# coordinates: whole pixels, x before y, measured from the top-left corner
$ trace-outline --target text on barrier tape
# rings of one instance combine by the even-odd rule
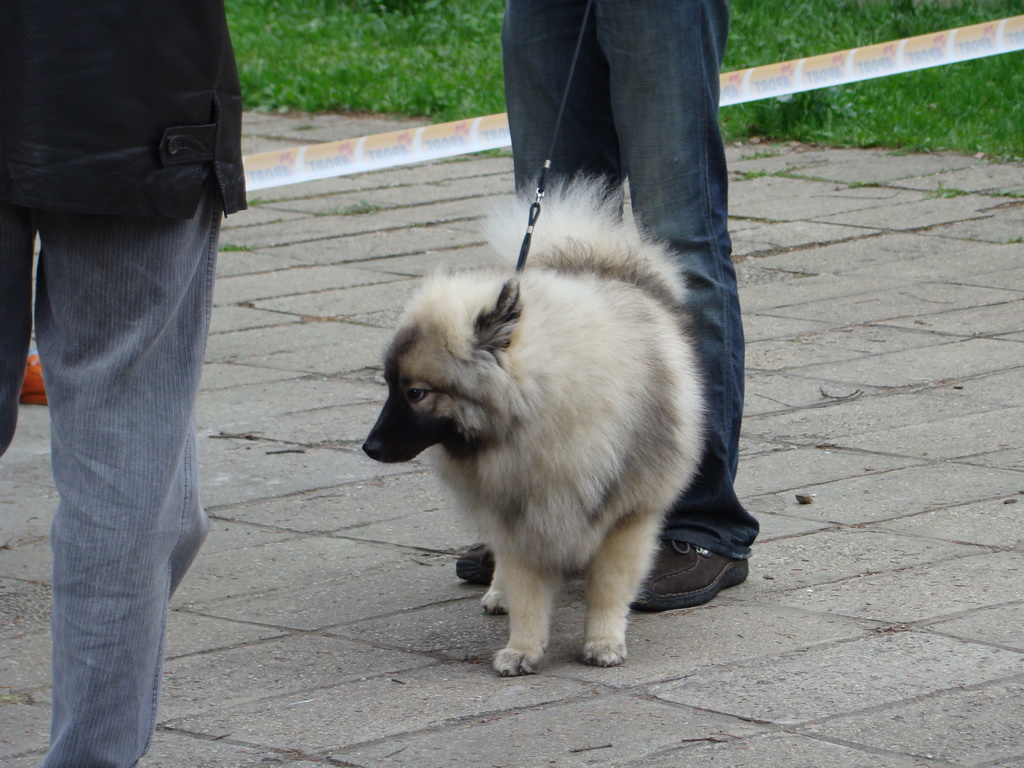
[[[1024,50],[1024,15],[951,30],[721,74],[721,107],[871,79],[1016,51]],[[466,154],[509,147],[511,143],[506,113],[363,137],[249,155],[243,158],[248,192]]]

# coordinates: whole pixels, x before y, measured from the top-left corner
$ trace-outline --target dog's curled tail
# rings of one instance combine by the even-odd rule
[[[568,181],[552,183],[541,202],[541,214],[535,226],[526,269],[543,268],[566,274],[590,274],[634,284],[670,306],[678,306],[685,292],[684,281],[666,246],[642,233],[633,222],[622,219],[622,189],[610,187],[605,179],[580,175]],[[485,231],[489,241],[501,256],[516,257],[524,237],[532,196],[520,195],[515,206],[503,206],[491,213],[485,221]]]

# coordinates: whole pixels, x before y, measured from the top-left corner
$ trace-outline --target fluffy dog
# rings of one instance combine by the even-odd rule
[[[616,666],[626,659],[625,636],[629,607],[651,565],[663,515],[696,473],[702,447],[702,397],[695,352],[684,310],[684,285],[665,247],[622,220],[620,201],[599,182],[581,180],[549,193],[535,231],[530,261],[522,273],[488,269],[429,277],[408,306],[385,356],[386,403],[363,448],[373,460],[403,463],[429,448],[441,477],[496,556],[495,576],[482,602],[487,613],[510,615],[510,638],[493,662],[503,677],[536,672],[545,652],[555,594],[568,574],[585,574],[586,611],[583,661],[598,666]],[[521,200],[490,219],[491,244],[502,254],[518,254],[529,202]]]

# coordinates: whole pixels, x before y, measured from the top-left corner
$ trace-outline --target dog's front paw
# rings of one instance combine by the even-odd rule
[[[594,666],[607,667],[622,665],[627,657],[625,643],[619,643],[600,641],[593,641],[585,644],[583,651],[583,662]]]
[[[508,613],[503,594],[498,590],[491,587],[485,594],[481,601],[483,607],[485,612],[491,615],[504,615]]]
[[[530,653],[509,647],[497,652],[494,661],[494,668],[501,677],[508,677],[535,674],[539,668],[544,652]]]

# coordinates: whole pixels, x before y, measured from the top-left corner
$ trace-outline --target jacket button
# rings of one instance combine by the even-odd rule
[[[167,145],[167,151],[169,155],[175,155],[181,152],[185,147],[185,142],[181,137],[176,136],[169,138]]]

